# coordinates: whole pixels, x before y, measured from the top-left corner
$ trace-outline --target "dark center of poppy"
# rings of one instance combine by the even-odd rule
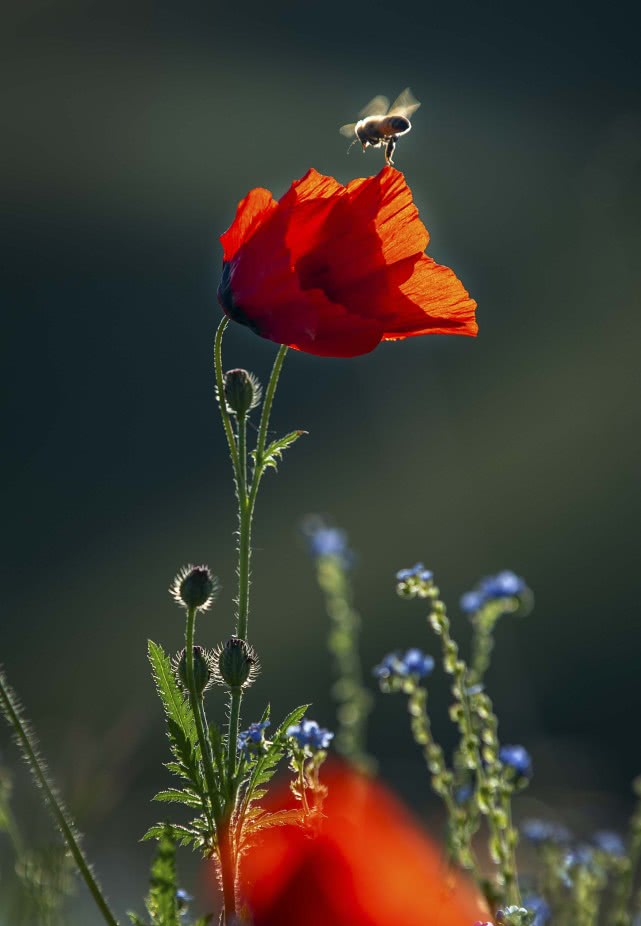
[[[226,315],[234,321],[248,327],[255,333],[260,335],[261,333],[253,320],[250,319],[240,306],[235,303],[233,296],[232,284],[231,283],[232,271],[230,262],[224,262],[222,271],[221,280],[217,292],[217,298]]]

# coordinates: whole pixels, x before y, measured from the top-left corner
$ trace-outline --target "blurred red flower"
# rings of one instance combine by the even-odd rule
[[[268,339],[319,356],[350,357],[369,352],[383,340],[394,340],[424,334],[476,334],[475,303],[451,269],[437,264],[424,253],[430,237],[412,201],[412,193],[400,171],[385,166],[375,177],[354,180],[346,186],[311,169],[277,203],[267,189],[255,188],[239,204],[233,224],[221,237],[225,259],[217,298],[227,315]]]
[[[380,784],[337,763],[322,776],[330,791],[324,806],[325,818],[320,832],[313,837],[294,825],[265,831],[259,844],[250,850],[242,861],[244,892],[254,917],[254,926],[410,926],[471,926],[488,912],[472,884],[447,867],[439,850],[432,844],[396,798]],[[271,798],[270,805],[280,807],[293,803],[282,793]]]

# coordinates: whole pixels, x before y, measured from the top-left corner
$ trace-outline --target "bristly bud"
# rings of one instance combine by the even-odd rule
[[[200,646],[194,645],[193,649],[194,673],[196,692],[200,697],[213,684],[215,664],[213,654]],[[173,657],[172,667],[180,684],[186,692],[189,688],[187,673],[187,666],[186,649],[184,648]]]
[[[169,590],[171,595],[179,605],[189,610],[205,610],[209,608],[219,590],[219,583],[206,565],[195,566],[191,564],[182,568],[176,576]]]
[[[253,684],[260,670],[260,665],[255,650],[243,639],[233,636],[226,643],[218,645],[213,653],[214,663],[214,680],[219,684],[234,688],[245,688]]]
[[[262,388],[259,381],[255,375],[243,369],[233,369],[224,373],[224,396],[228,412],[235,415],[239,418],[245,417],[249,411],[258,406],[262,397]]]

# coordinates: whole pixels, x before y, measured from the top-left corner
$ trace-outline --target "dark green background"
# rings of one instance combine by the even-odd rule
[[[251,633],[265,670],[247,701],[249,721],[270,697],[276,714],[309,699],[319,720],[332,725],[323,611],[296,525],[310,510],[328,513],[348,529],[359,559],[353,575],[364,622],[363,657],[368,667],[393,646],[415,643],[434,650],[419,604],[402,604],[393,593],[393,572],[421,557],[435,570],[462,637],[466,636],[456,599],[481,574],[511,567],[525,576],[537,595],[536,612],[524,622],[505,620],[490,681],[505,742],[521,741],[533,751],[537,773],[530,797],[567,809],[569,801],[595,817],[624,809],[629,779],[641,768],[638,585],[640,495],[638,491],[641,78],[631,5],[420,3],[132,3],[23,0],[8,13],[2,68],[3,331],[5,390],[1,658],[25,702],[118,904],[137,902],[149,850],[134,843],[156,812],[147,799],[167,779],[161,768],[165,744],[144,653],[149,635],[173,650],[180,645],[181,619],[165,590],[183,561],[208,561],[224,582],[220,603],[200,624],[204,641],[213,644],[232,630],[234,505],[224,443],[213,399],[211,347],[220,312],[215,299],[221,256],[217,240],[247,189],[263,184],[278,196],[311,165],[344,181],[380,169],[381,152],[350,153],[337,131],[375,92],[393,96],[409,83],[423,104],[396,155],[432,236],[430,255],[454,268],[479,303],[479,339],[425,338],[382,346],[369,356],[343,362],[289,354],[273,419],[278,430],[309,429],[265,487],[258,505]],[[386,776],[419,808],[426,802],[420,760],[409,739],[401,701],[378,698],[371,737]],[[247,366],[265,379],[276,349],[237,327],[226,338],[226,363]],[[99,812],[90,810],[112,765],[119,784]],[[437,684],[435,708],[447,704]]]

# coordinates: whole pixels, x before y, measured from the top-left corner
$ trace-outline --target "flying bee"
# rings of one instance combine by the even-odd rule
[[[356,136],[348,150],[357,142],[361,143],[363,151],[368,147],[385,147],[385,160],[388,165],[394,164],[392,157],[398,138],[411,130],[410,116],[422,105],[413,96],[409,88],[406,88],[390,107],[388,98],[376,95],[361,111],[357,122],[344,125],[339,130],[341,134],[347,137]]]

